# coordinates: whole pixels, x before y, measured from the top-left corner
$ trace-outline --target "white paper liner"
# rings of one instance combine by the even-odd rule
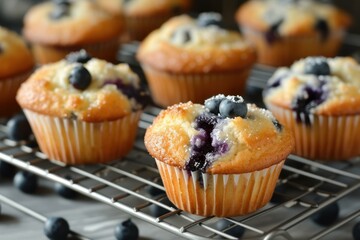
[[[142,65],[147,79],[153,99],[156,103],[164,107],[183,102],[191,101],[195,103],[203,103],[204,100],[210,97],[218,94],[233,95],[243,95],[250,69],[245,69],[224,73],[191,74],[174,74],[158,71],[148,66]]]
[[[327,160],[346,160],[360,155],[360,149],[359,145],[360,139],[360,115],[336,116],[324,116],[312,114],[308,114],[310,122],[310,124],[305,124],[305,114],[300,114],[301,122],[297,122],[296,117],[296,113],[293,111],[266,103],[266,104],[269,109],[280,122],[287,126],[293,131],[295,139],[295,148],[294,153],[301,156],[312,159]]]
[[[135,140],[137,129],[137,125],[140,117],[141,111],[135,112],[118,120],[95,123],[91,123],[73,119],[48,116],[36,113],[24,108],[24,112],[31,126],[40,148],[50,159],[57,160],[69,164],[86,164],[107,162],[120,158],[128,153],[131,149]]]
[[[156,159],[156,162],[168,197],[178,208],[197,215],[206,216],[211,216],[226,217],[244,215],[255,211],[267,204],[272,196],[275,186],[283,165],[284,161],[278,163],[265,169],[248,173],[236,174],[208,174],[197,171],[192,172],[174,167]],[[199,174],[202,174],[203,184],[199,182]]]

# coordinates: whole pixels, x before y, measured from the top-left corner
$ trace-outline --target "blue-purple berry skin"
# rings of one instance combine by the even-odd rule
[[[80,51],[71,53],[66,56],[66,60],[70,63],[81,63],[83,64],[88,62],[92,57],[84,50],[80,50]]]
[[[305,60],[304,70],[305,74],[311,74],[319,76],[326,76],[331,75],[331,71],[330,66],[327,61],[326,58],[319,57],[315,57],[313,58],[309,58]]]
[[[14,185],[20,190],[25,193],[32,194],[30,193],[35,193],[38,187],[38,177],[35,175],[29,172],[25,171],[20,171],[16,173],[16,174],[13,181],[14,181]]]
[[[221,102],[224,99],[222,98],[213,98],[206,100],[204,106],[212,113],[216,115],[219,113],[219,106]]]
[[[68,222],[64,219],[60,217],[51,217],[46,220],[44,228],[44,232],[47,237],[52,240],[63,240],[67,239],[67,237],[70,231],[70,228]]]
[[[0,159],[0,176],[3,177],[9,178],[13,178],[16,173],[17,169],[14,165],[11,164],[6,162],[7,161],[1,161]]]
[[[352,231],[352,235],[354,240],[360,240],[360,222],[357,222],[353,227]]]
[[[89,87],[90,83],[91,85],[92,77],[90,73],[84,66],[80,65],[78,65],[73,68],[70,74],[69,79],[70,84],[75,88],[79,90],[84,90]]]
[[[127,221],[122,222],[116,226],[115,231],[115,236],[117,240],[137,240],[139,237],[139,232],[138,227],[130,220],[132,219],[125,220]]]
[[[281,25],[283,21],[283,19],[282,19],[277,22],[271,25],[268,30],[265,34],[265,38],[268,44],[272,44],[279,40],[280,39],[279,30],[278,30]]]
[[[32,130],[30,125],[27,119],[24,114],[18,114],[9,119],[7,123],[7,129],[8,137],[13,140],[15,141],[28,140],[32,134]]]
[[[326,227],[331,225],[336,222],[339,216],[340,208],[338,204],[338,203],[335,202],[321,209],[310,217],[316,223],[321,226],[322,226]]]
[[[330,33],[330,29],[328,23],[325,19],[318,19],[315,24],[315,28],[320,34],[322,40],[325,41],[328,37]]]
[[[231,118],[238,117],[238,116],[244,118],[246,117],[247,113],[247,108],[246,103],[242,102],[236,102],[226,98],[222,100],[219,106],[219,111],[221,116],[226,118],[227,117]]]

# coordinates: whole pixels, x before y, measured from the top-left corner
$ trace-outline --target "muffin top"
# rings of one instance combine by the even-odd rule
[[[0,79],[9,77],[26,72],[30,70],[34,67],[34,60],[32,55],[30,51],[23,40],[14,32],[8,30],[0,26]]]
[[[289,68],[286,67],[278,69],[270,79],[264,92],[264,99],[265,103],[274,104],[281,107],[294,110],[298,113],[326,115],[330,116],[360,114],[360,65],[353,58],[347,57],[328,58],[318,57],[309,57],[296,62]]]
[[[236,14],[236,20],[244,27],[249,27],[255,30],[267,33],[269,38],[277,34],[281,36],[304,36],[319,34],[325,38],[334,30],[339,30],[347,28],[350,24],[351,20],[348,14],[332,5],[328,3],[311,0],[251,0],[240,6]]]
[[[231,96],[217,95],[205,101],[204,105],[187,102],[169,107],[158,115],[151,126],[147,130],[145,136],[145,145],[150,154],[158,160],[173,166],[191,171],[198,171],[214,174],[231,174],[251,172],[269,167],[285,159],[294,147],[293,137],[289,130],[280,124],[268,110],[259,108],[252,104],[245,104],[241,96]]]
[[[242,38],[238,32],[229,31],[220,27],[221,23],[221,15],[214,13],[203,13],[196,19],[186,15],[177,16],[172,18],[163,24],[161,28],[151,33],[141,44],[137,54],[137,58],[141,63],[152,67],[158,70],[177,73],[196,73],[219,72],[237,70],[251,66],[256,61],[256,56],[254,47]]]
[[[147,94],[140,88],[140,81],[137,75],[131,71],[128,65],[124,64],[114,65],[103,60],[92,58],[83,51],[79,52],[68,55],[66,59],[52,64],[44,65],[32,74],[29,79],[22,84],[17,94],[16,98],[21,107],[41,114],[66,118],[76,118],[83,121],[90,122],[108,121],[118,119],[129,114],[133,111],[141,110],[144,106],[147,99]]]
[[[24,18],[24,27],[23,32],[25,36],[29,41],[38,43],[63,46],[72,45],[78,45],[97,43],[117,37],[122,30],[122,25],[120,17],[112,14],[98,6],[96,2],[85,0],[56,0],[42,3],[31,8],[26,14]]]

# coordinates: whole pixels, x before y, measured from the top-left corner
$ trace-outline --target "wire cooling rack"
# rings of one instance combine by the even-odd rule
[[[58,182],[82,194],[104,203],[173,233],[188,239],[237,239],[228,231],[239,226],[246,230],[242,239],[286,239],[336,239],[342,238],[346,233],[349,239],[349,230],[345,227],[353,222],[360,214],[360,204],[357,200],[360,196],[360,163],[358,158],[345,162],[336,162],[328,163],[311,161],[294,155],[289,156],[284,166],[271,202],[253,214],[231,218],[203,217],[193,215],[178,209],[171,204],[167,198],[157,169],[154,161],[148,154],[143,143],[143,137],[146,129],[152,122],[161,109],[153,106],[146,108],[139,123],[137,139],[133,150],[123,159],[106,164],[102,164],[86,166],[66,166],[62,163],[48,160],[37,148],[31,148],[27,142],[15,142],[7,138],[5,122],[0,124],[0,159],[21,168],[53,181]],[[258,65],[253,69],[248,82],[248,98],[261,106],[261,91],[264,87],[266,80],[274,73],[272,68]],[[322,227],[311,222],[311,216],[335,202],[341,206],[340,218],[332,226]],[[139,68],[133,57],[138,44],[129,44],[124,46],[119,57],[121,61],[127,62],[135,68]],[[159,195],[150,194],[151,190],[156,189],[160,191]],[[357,42],[357,36],[349,37],[350,41]]]

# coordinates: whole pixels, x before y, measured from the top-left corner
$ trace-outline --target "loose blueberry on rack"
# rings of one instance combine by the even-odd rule
[[[62,240],[66,239],[70,231],[70,228],[68,222],[64,219],[60,217],[49,217],[48,219],[47,217],[44,227],[44,232],[47,237],[52,240]]]
[[[7,133],[9,138],[16,141],[24,140],[28,140],[32,132],[30,125],[27,119],[24,114],[18,114],[14,116],[7,122]]]
[[[56,182],[54,187],[56,192],[61,196],[67,199],[72,199],[76,198],[77,194],[77,192],[73,190],[58,182]],[[67,175],[65,175],[64,178],[70,180],[71,178],[71,176]]]
[[[337,218],[338,220],[340,210],[339,206],[337,202],[335,202],[321,209],[310,217],[316,223],[322,226],[329,226],[336,222]]]
[[[331,75],[331,70],[326,58],[322,57],[310,57],[305,60],[304,70],[305,74],[311,74],[319,76],[324,76]]]
[[[0,176],[8,178],[13,178],[16,173],[17,169],[15,166],[4,161],[1,161],[0,159]]]
[[[215,96],[210,98],[206,100],[205,101],[204,106],[212,113],[216,115],[219,113],[219,106],[221,102],[225,97],[225,96],[220,94],[220,95]]]
[[[237,238],[238,239],[239,239],[243,236],[245,232],[245,228],[241,226],[237,225],[238,226],[233,226],[229,229],[224,232],[225,233]],[[231,226],[232,225],[234,225],[230,222],[224,219],[222,219],[216,222],[216,224],[217,230],[218,228],[221,232],[222,231]]]
[[[236,97],[227,97],[221,101],[220,105],[219,106],[219,111],[221,116],[226,118],[227,117],[231,118],[238,117],[238,116],[244,118],[246,117],[247,113],[247,106],[243,99],[240,97],[234,96]]]
[[[14,178],[14,185],[20,190],[25,193],[33,193],[37,190],[38,184],[38,180],[37,176],[29,172],[25,171],[20,171],[18,172],[17,172]]]
[[[221,27],[222,25],[222,18],[221,14],[213,12],[208,12],[210,13],[202,13],[198,16],[197,20],[197,24],[199,27],[216,26]]]
[[[129,220],[126,220],[117,225],[115,229],[115,236],[117,240],[137,240],[139,237],[139,232],[138,227],[130,220],[132,219],[127,219]]]
[[[159,217],[170,212],[171,211],[167,209],[156,204],[151,204],[149,208],[150,212],[150,215],[157,218],[158,217]],[[161,201],[162,203],[175,209],[176,208],[174,204],[167,198],[166,198]]]
[[[90,73],[85,67],[81,65],[78,65],[74,67],[70,74],[69,79],[71,85],[75,88],[79,90],[85,90],[91,83],[92,77]]]
[[[352,231],[353,239],[356,240],[360,240],[360,222],[357,222],[353,227]]]
[[[66,60],[70,63],[83,63],[83,64],[87,62],[92,58],[86,51],[86,50],[83,49],[77,52],[73,52],[69,54],[66,56]]]

